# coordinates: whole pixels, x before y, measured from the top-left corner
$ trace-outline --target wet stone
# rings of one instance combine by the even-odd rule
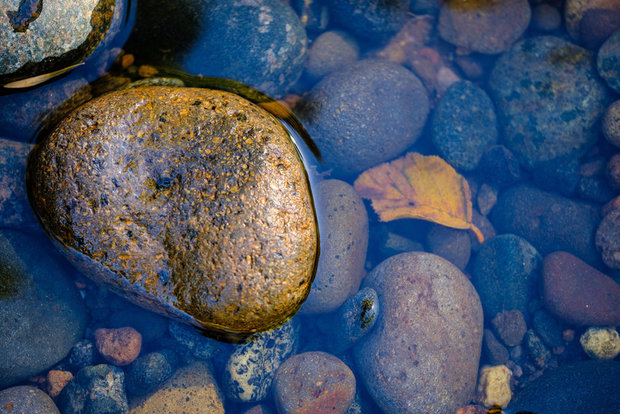
[[[620,147],[620,100],[617,100],[608,107],[603,119],[602,125],[602,129],[604,136],[608,142],[616,147]]]
[[[454,412],[468,402],[474,396],[483,332],[483,315],[480,300],[473,286],[461,271],[448,261],[433,254],[417,252],[409,252],[390,257],[373,269],[364,280],[364,287],[371,287],[377,292],[382,310],[373,330],[354,346],[354,356],[359,375],[364,382],[369,393],[380,408],[386,412]]]
[[[515,233],[528,241],[543,255],[559,250],[565,250],[592,264],[600,264],[600,257],[595,248],[594,241],[595,232],[600,220],[598,206],[588,203],[575,201],[558,195],[546,192],[529,185],[517,185],[500,192],[497,203],[491,213],[491,217],[499,233]]]
[[[476,52],[488,54],[496,54],[505,51],[522,35],[529,25],[531,13],[530,7],[527,0],[518,0],[494,1],[490,0],[478,1],[458,0],[444,3],[439,16],[438,30],[441,37],[445,40],[457,46]]]
[[[356,381],[353,372],[339,359],[332,355],[322,352],[306,352],[292,357],[285,361],[278,370],[274,382],[274,398],[279,412],[283,414],[300,413],[311,413],[328,412],[336,414],[345,414],[353,401],[356,388]]]
[[[551,32],[556,30],[562,25],[562,17],[559,10],[557,8],[545,3],[543,3],[534,7],[532,11],[532,27],[538,30],[546,32]]]
[[[620,190],[620,154],[616,154],[610,158],[607,164],[606,169],[606,173],[609,185],[615,190]]]
[[[620,4],[615,0],[567,0],[564,9],[564,17],[566,29],[571,37],[579,42],[587,45],[592,23],[596,26],[601,27],[607,26],[601,18],[604,15],[608,17],[620,11]],[[588,21],[598,15],[598,20],[592,22]]]
[[[589,327],[586,331],[580,338],[580,343],[583,349],[591,358],[601,360],[613,360],[620,352],[620,338],[616,329],[608,327]]]
[[[531,169],[541,162],[564,156],[579,158],[596,142],[598,136],[595,125],[605,109],[608,97],[607,90],[597,75],[590,52],[558,37],[540,36],[520,41],[498,59],[490,75],[489,84],[491,95],[497,107],[499,119],[504,119],[504,143],[515,155],[526,169]]]
[[[234,401],[247,402],[258,402],[266,399],[271,395],[272,385],[278,367],[297,350],[300,327],[294,318],[278,329],[258,334],[247,343],[236,346],[225,367],[222,384],[228,397]]]
[[[305,73],[314,79],[319,79],[328,74],[343,67],[351,64],[358,60],[359,56],[359,46],[354,38],[346,32],[338,31],[326,31],[314,40],[308,51],[307,58],[305,64]]]
[[[85,367],[90,365],[94,365],[96,356],[96,348],[94,342],[89,339],[84,339],[84,340],[77,342],[71,349],[66,359],[67,366],[73,371],[76,372]]]
[[[390,35],[398,31],[402,26],[406,19],[410,1],[408,0],[396,0],[387,2],[383,0],[368,0],[364,1],[350,0],[328,0],[325,2],[328,6],[331,20],[342,26],[352,33],[357,36],[374,42],[384,40]]]
[[[533,330],[529,329],[526,333],[524,337],[524,343],[529,357],[532,362],[539,368],[544,368],[548,364],[551,359],[551,354],[542,341],[536,334]]]
[[[80,62],[90,55],[105,36],[112,22],[116,0],[83,0],[72,2],[47,3],[41,0],[35,1],[1,0],[0,8],[4,12],[0,14],[0,85],[14,81],[56,71]]]
[[[183,351],[200,360],[210,360],[220,349],[220,343],[204,336],[194,328],[185,324],[174,321],[171,321],[168,327],[168,331],[176,343]]]
[[[371,288],[365,287],[347,300],[336,312],[325,315],[324,319],[327,320],[327,331],[330,338],[328,342],[329,351],[334,354],[339,354],[349,348],[356,343],[371,331],[381,314],[381,309],[377,293]]]
[[[317,251],[317,231],[312,200],[304,168],[289,135],[276,119],[261,108],[231,93],[204,89],[163,87],[140,87],[107,94],[80,107],[67,118],[42,142],[29,165],[31,200],[44,225],[70,260],[89,277],[140,306],[181,321],[197,323],[213,333],[247,334],[276,326],[297,311],[310,289]]]
[[[37,374],[59,362],[67,355],[74,344],[82,338],[86,320],[86,313],[79,293],[70,277],[74,271],[53,249],[47,240],[39,237],[35,238],[21,233],[5,231],[0,234],[0,348],[2,356],[0,360],[0,388],[10,386]]]
[[[178,357],[172,349],[164,349],[146,354],[139,357],[128,366],[125,371],[125,380],[127,392],[133,396],[143,395],[156,390],[162,384],[174,374],[179,363]]]
[[[170,378],[157,390],[152,393],[130,400],[131,414],[174,413],[200,413],[221,414],[225,413],[223,404],[224,398],[214,377],[211,365],[203,362],[193,361],[187,365],[177,370],[174,375]]]
[[[495,331],[503,342],[508,346],[512,347],[520,344],[527,330],[527,326],[522,312],[518,310],[507,310],[497,314],[491,321],[491,323]]]
[[[554,192],[569,197],[574,195],[578,187],[580,178],[579,170],[580,166],[579,160],[573,157],[561,157],[539,163],[534,169],[532,174],[533,182],[537,187],[546,191]]]
[[[100,365],[86,367],[79,371],[76,375],[63,390],[58,398],[58,405],[62,413],[71,414],[97,414],[102,413],[117,414],[126,413],[128,409],[127,398],[125,392],[123,369],[108,365],[102,364]]]
[[[154,313],[132,305],[128,304],[112,314],[109,319],[109,328],[131,327],[140,333],[142,337],[143,343],[154,341],[162,336],[167,330],[167,325],[168,321],[164,318]]]
[[[318,182],[318,193],[319,211],[323,211],[322,224],[325,230],[321,238],[321,254],[318,262],[316,274],[309,296],[300,311],[305,314],[330,312],[338,308],[348,298],[358,290],[362,279],[365,274],[364,269],[369,237],[368,222],[368,214],[361,198],[350,184],[339,180],[330,179]]]
[[[507,363],[510,357],[509,352],[505,346],[498,340],[491,330],[485,328],[484,333],[482,347],[483,354],[488,362],[492,365],[499,365]]]
[[[140,9],[135,28],[127,48],[148,62],[177,67],[190,74],[231,79],[239,81],[273,96],[282,96],[301,77],[307,49],[306,33],[297,15],[287,3],[277,0],[260,0],[252,1],[234,0],[170,2],[166,0],[145,0],[140,2]]]
[[[561,324],[556,320],[554,316],[544,309],[536,311],[532,319],[532,326],[534,330],[543,343],[551,349],[555,353],[559,353],[563,350],[565,345],[563,340]]]
[[[0,391],[0,414],[60,414],[60,412],[50,397],[44,392],[37,388],[30,386],[14,386]]]
[[[334,175],[338,177],[356,174],[378,163],[394,158],[414,143],[420,135],[429,111],[429,103],[427,93],[419,78],[401,65],[386,61],[368,59],[332,73],[317,83],[296,109],[308,131],[321,151],[325,167],[334,169]]]
[[[503,145],[493,145],[486,149],[481,158],[478,166],[478,170],[487,182],[500,189],[515,183],[521,179],[521,171],[518,161],[512,152]]]
[[[476,168],[486,148],[497,143],[498,136],[497,122],[493,104],[486,93],[469,81],[461,81],[453,84],[442,97],[432,116],[432,140],[442,158],[458,170],[465,171],[470,171]]]
[[[615,326],[620,325],[620,284],[567,252],[558,251],[545,257],[543,264],[544,296],[544,303],[547,310],[548,310],[562,321],[572,325],[580,326],[597,325],[601,326],[608,325]]]
[[[579,37],[583,46],[591,50],[597,50],[616,30],[620,28],[620,6],[617,10],[601,9],[592,9],[585,12],[581,21]]]
[[[600,251],[603,262],[609,267],[613,269],[620,269],[620,210],[615,210],[606,215],[601,221],[596,231],[595,241],[598,251]]]
[[[474,264],[472,282],[476,287],[482,303],[486,316],[490,318],[505,310],[517,310],[526,315],[529,301],[536,297],[538,276],[542,260],[536,249],[526,240],[513,234],[502,234],[486,241],[478,253]]]
[[[102,328],[98,329],[94,332],[95,342],[98,351],[103,357],[108,362],[118,366],[128,365],[135,360],[141,351],[142,339],[141,334],[131,327],[124,327],[115,329],[108,329]]]
[[[440,225],[433,225],[427,235],[427,244],[429,252],[442,257],[451,262],[461,270],[464,270],[469,261],[471,252],[471,239],[466,231],[450,228]]]
[[[542,376],[528,384],[516,394],[510,405],[503,411],[509,414],[515,414],[519,412],[552,413],[564,413],[609,412],[620,406],[620,396],[616,379],[620,377],[620,362],[581,361],[564,365],[545,371]]]

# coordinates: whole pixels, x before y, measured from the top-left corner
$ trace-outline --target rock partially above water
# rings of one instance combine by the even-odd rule
[[[116,0],[91,0],[47,2],[40,1],[0,0],[0,7],[0,79],[0,85],[13,81],[59,70],[78,63],[89,55],[103,39],[111,24],[114,13]]]
[[[31,200],[44,225],[73,263],[88,276],[139,305],[183,321],[197,323],[212,331],[245,334],[274,327],[296,312],[310,290],[317,251],[317,231],[313,204],[304,168],[289,135],[277,120],[261,108],[231,93],[194,88],[142,87],[108,94],[89,102],[72,113],[40,144],[29,164],[29,185]]]

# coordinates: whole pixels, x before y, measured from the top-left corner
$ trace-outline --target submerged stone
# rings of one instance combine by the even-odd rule
[[[73,263],[89,277],[141,306],[182,321],[197,324],[213,333],[247,334],[277,326],[297,311],[309,292],[314,272],[318,238],[316,220],[307,177],[295,146],[283,126],[263,109],[232,93],[204,89],[165,87],[142,87],[112,93],[91,101],[70,114],[35,150],[28,167],[30,199],[42,222]]]

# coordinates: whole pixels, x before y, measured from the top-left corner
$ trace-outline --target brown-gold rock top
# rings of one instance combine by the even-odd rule
[[[318,236],[316,217],[305,169],[287,132],[275,117],[247,100],[227,92],[195,88],[141,87],[111,93],[90,101],[70,114],[33,151],[28,162],[28,187],[30,200],[44,226],[73,263],[87,276],[142,306],[174,318],[201,325],[208,331],[219,333],[248,334],[277,326],[297,311],[310,290],[317,256]]]

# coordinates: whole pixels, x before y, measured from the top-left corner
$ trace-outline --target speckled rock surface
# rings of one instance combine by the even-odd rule
[[[244,402],[256,402],[264,400],[270,396],[273,379],[279,366],[296,351],[299,337],[299,323],[294,319],[277,329],[259,334],[251,342],[236,346],[226,365],[222,382],[226,396],[233,400]]]
[[[510,47],[523,33],[527,28],[530,21],[531,11],[527,0],[510,0],[498,1],[488,0],[478,1],[458,0],[444,3],[440,11],[438,28],[440,36],[447,41],[456,45],[478,53],[493,54],[501,53]]]
[[[498,59],[489,78],[490,91],[498,110],[498,117],[504,120],[504,143],[515,155],[523,166],[531,169],[540,162],[564,156],[580,157],[595,143],[598,136],[593,127],[605,109],[608,98],[606,88],[600,80],[592,63],[592,56],[590,52],[560,38],[551,36],[541,36],[520,41]]]
[[[356,382],[354,374],[347,365],[335,356],[322,352],[306,352],[292,357],[285,361],[278,370],[274,382],[274,397],[279,414],[325,413],[345,414],[353,401],[356,388]]]
[[[368,245],[368,214],[361,198],[350,184],[339,180],[330,179],[318,182],[318,195],[324,230],[321,240],[321,253],[311,291],[300,311],[305,314],[330,312],[336,309],[349,297],[358,291],[361,281],[365,274],[364,267]]]
[[[615,91],[620,93],[620,82],[618,79],[620,72],[620,30],[618,30],[605,41],[599,50],[597,57],[597,66],[600,76],[606,81],[607,85]]]
[[[583,26],[583,20],[587,17],[590,12],[596,11],[600,11],[607,15],[620,11],[620,3],[616,0],[566,0],[564,8],[564,17],[566,29],[570,36],[577,41],[583,40],[582,32]],[[599,18],[599,20],[599,26],[601,23]]]
[[[0,414],[60,414],[60,412],[50,397],[44,392],[37,388],[30,386],[16,386],[0,391]]]
[[[485,150],[492,145],[496,144],[498,135],[496,115],[492,101],[484,91],[469,81],[461,81],[453,84],[442,97],[432,116],[432,140],[440,155],[451,165],[458,170],[469,171],[476,168]]]
[[[437,413],[453,412],[470,401],[475,390],[483,332],[483,313],[479,298],[473,286],[457,267],[438,256],[429,253],[411,252],[389,257],[371,271],[364,281],[364,285],[376,289],[382,308],[382,313],[373,330],[353,348],[358,372],[370,394],[384,412]]]
[[[111,93],[89,102],[64,120],[41,145],[29,164],[31,200],[44,225],[76,266],[93,279],[138,304],[180,320],[196,321],[213,332],[250,333],[275,326],[297,311],[310,289],[317,251],[317,228],[307,177],[293,143],[280,123],[264,110],[233,94],[202,89],[163,87],[142,87]]]
[[[406,20],[410,0],[394,0],[390,1],[380,0],[367,0],[363,1],[355,0],[328,0],[323,3],[328,5],[331,18],[356,36],[374,41],[383,40],[400,29]]]
[[[24,380],[52,366],[64,358],[76,342],[82,338],[86,320],[86,315],[82,299],[70,276],[74,271],[53,249],[47,240],[15,232],[3,231],[0,235],[0,347],[2,357],[0,359],[0,389]]]
[[[58,398],[58,406],[63,414],[97,414],[101,413],[122,414],[128,412],[128,406],[124,382],[124,374],[122,369],[114,366],[101,364],[86,367],[79,371],[63,390]]]
[[[296,109],[310,134],[321,151],[326,167],[333,168],[335,177],[349,176],[362,171],[376,164],[393,158],[410,146],[418,139],[429,111],[429,103],[427,93],[419,78],[401,65],[385,61],[368,59],[332,73],[317,83]]]
[[[223,404],[224,398],[215,380],[210,364],[194,361],[181,368],[154,393],[130,401],[130,414],[182,413],[193,414],[207,413],[212,414],[221,414],[225,413]]]
[[[74,2],[23,2],[19,0],[0,0],[0,7],[0,44],[0,84],[55,71],[80,62],[92,52],[105,36],[114,16],[115,0],[82,0]]]
[[[159,63],[165,66],[179,67],[185,72],[197,75],[221,77],[240,81],[273,96],[282,96],[295,83],[302,74],[307,48],[306,33],[298,17],[288,4],[279,0],[222,0],[214,1],[192,0],[181,2],[170,2],[166,0],[141,0],[136,27],[127,47],[138,57],[144,57],[146,61]]]

